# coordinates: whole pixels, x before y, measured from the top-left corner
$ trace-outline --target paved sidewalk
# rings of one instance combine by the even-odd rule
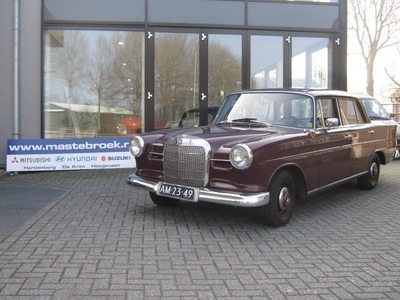
[[[62,194],[49,203],[0,244],[0,299],[222,299],[400,299],[400,160],[381,167],[381,177],[377,188],[371,191],[360,191],[354,182],[297,203],[293,218],[286,227],[273,228],[263,225],[257,210],[230,207],[213,204],[183,203],[175,208],[162,208],[154,206],[146,192],[128,186],[124,181],[130,170],[105,170],[23,173],[13,177],[1,176],[0,183],[24,185],[61,190]]]

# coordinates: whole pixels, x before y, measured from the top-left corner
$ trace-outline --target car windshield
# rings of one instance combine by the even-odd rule
[[[178,124],[179,127],[181,127],[198,126],[200,122],[200,109],[198,108],[193,108],[189,110],[184,112]],[[211,124],[216,115],[217,112],[219,108],[219,106],[210,106],[209,108],[208,106],[207,117],[207,124]]]
[[[388,120],[392,118],[390,116],[381,104],[374,98],[362,98],[364,105],[369,116],[371,120]]]
[[[226,98],[213,123],[242,123],[263,124],[301,128],[314,128],[314,103],[312,98],[303,94],[289,93],[267,92],[269,93],[252,93],[234,94]]]

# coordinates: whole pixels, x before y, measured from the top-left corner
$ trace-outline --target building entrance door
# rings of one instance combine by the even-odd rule
[[[334,45],[333,39],[328,36],[294,36],[289,38],[292,46],[291,51],[292,55],[291,64],[291,87],[296,88],[332,88],[332,53]]]
[[[179,122],[185,111],[188,111],[194,108],[198,108],[199,90],[199,35],[192,33],[173,33],[155,32],[154,57],[154,122],[155,128],[172,127],[180,125]]]
[[[147,49],[155,49],[145,53],[155,53],[146,57],[146,111],[150,112],[146,114],[146,131],[155,129],[210,124],[226,94],[242,89],[242,35],[199,32],[155,32],[148,32]],[[154,118],[150,115],[154,110]]]
[[[334,36],[323,34],[307,36],[301,33],[283,32],[236,31],[200,30],[192,29],[188,32],[160,29],[147,32],[146,50],[145,111],[145,131],[182,126],[205,125],[211,123],[217,108],[228,94],[245,88],[335,88],[332,78],[334,73],[333,52],[337,50],[338,41]]]
[[[226,33],[227,34],[214,33],[210,33],[207,38],[208,58],[208,77],[207,75],[208,83],[208,101],[209,105],[220,105],[227,94],[243,89],[242,70],[243,70],[242,63],[242,35]]]

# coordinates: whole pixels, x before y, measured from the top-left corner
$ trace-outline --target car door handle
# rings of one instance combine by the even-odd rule
[[[352,135],[350,134],[345,134],[344,138],[347,139],[352,138]]]
[[[374,130],[370,130],[369,129],[368,134],[373,134],[374,132]]]

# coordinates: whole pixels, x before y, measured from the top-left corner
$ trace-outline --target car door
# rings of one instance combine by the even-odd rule
[[[318,151],[320,169],[319,184],[321,187],[332,184],[350,176],[352,173],[351,161],[350,161],[352,153],[352,136],[348,126],[344,126],[340,117],[338,103],[336,98],[323,98],[317,99],[316,106],[317,111],[316,120],[316,124],[317,134],[316,138],[319,145],[319,153]],[[335,124],[330,124],[329,122],[335,119],[338,122]]]
[[[369,121],[361,107],[361,102],[354,98],[340,98],[339,102],[341,117],[344,126],[348,127],[350,131],[352,143],[352,156],[351,154],[352,175],[360,174],[368,169],[369,161],[371,155],[374,150],[375,144],[374,134],[375,130],[373,124]]]

